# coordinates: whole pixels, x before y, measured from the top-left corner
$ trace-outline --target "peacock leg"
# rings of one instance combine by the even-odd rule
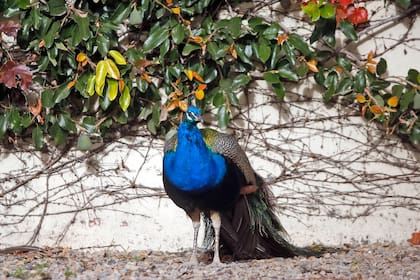
[[[211,211],[210,213],[210,217],[212,222],[215,233],[214,255],[214,256],[212,264],[216,264],[216,265],[221,263],[219,253],[219,238],[220,234],[221,220],[220,213],[216,211]]]
[[[200,210],[198,209],[196,209],[192,212],[187,214],[191,217],[194,232],[193,241],[193,251],[190,260],[191,263],[196,264],[198,263],[197,256],[197,242],[200,225]]]

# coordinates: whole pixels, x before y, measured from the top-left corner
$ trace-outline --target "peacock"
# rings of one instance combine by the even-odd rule
[[[206,243],[214,246],[213,264],[221,264],[219,248],[236,259],[244,259],[280,257],[291,257],[299,255],[315,255],[319,253],[307,248],[302,248],[294,246],[287,241],[287,234],[277,217],[272,202],[272,194],[262,178],[253,169],[245,153],[241,148],[234,136],[222,133],[209,128],[199,129],[196,125],[202,120],[201,111],[196,106],[190,106],[187,110],[176,134],[167,140],[164,147],[163,166],[163,181],[165,190],[170,199],[179,207],[185,210],[192,221],[193,229],[193,251],[190,261],[197,264],[197,242],[200,225],[200,216],[204,217]]]

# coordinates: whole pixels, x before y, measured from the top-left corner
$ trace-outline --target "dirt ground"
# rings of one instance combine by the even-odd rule
[[[420,246],[388,244],[371,244],[367,245],[355,245],[342,247],[338,252],[328,253],[321,257],[297,257],[288,259],[280,258],[231,262],[228,257],[222,259],[223,265],[209,265],[211,257],[205,253],[200,254],[199,265],[192,265],[188,263],[191,252],[187,251],[183,252],[173,253],[150,251],[139,251],[125,252],[114,250],[74,250],[67,248],[40,248],[32,247],[15,250],[0,250],[0,279],[405,279],[420,280]]]

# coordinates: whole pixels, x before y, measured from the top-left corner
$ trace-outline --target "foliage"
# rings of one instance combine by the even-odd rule
[[[145,122],[151,133],[164,135],[174,125],[191,102],[202,108],[213,107],[217,109],[219,128],[227,128],[233,106],[239,106],[238,94],[249,82],[259,76],[269,82],[277,96],[283,100],[288,82],[296,83],[314,74],[316,82],[324,88],[324,100],[329,103],[343,96],[358,100],[363,117],[379,121],[391,132],[407,135],[414,144],[420,142],[420,122],[417,118],[420,111],[420,77],[417,70],[411,69],[405,79],[390,81],[386,76],[387,64],[384,59],[375,60],[373,52],[362,64],[335,49],[337,28],[350,40],[358,40],[358,31],[369,18],[366,9],[355,5],[352,1],[302,1],[301,10],[313,21],[314,27],[309,43],[301,36],[283,29],[279,23],[268,23],[262,18],[246,16],[218,19],[214,14],[205,11],[216,11],[220,5],[219,1],[208,0],[154,1],[150,0],[134,1],[74,1],[54,0],[32,4],[27,0],[7,0],[0,5],[7,19],[0,22],[0,30],[5,34],[16,38],[20,48],[27,50],[22,59],[9,51],[5,39],[1,40],[0,97],[0,138],[13,143],[20,137],[31,135],[36,149],[44,148],[46,141],[53,140],[58,146],[77,136],[77,147],[82,150],[90,150],[92,136],[104,136],[118,126],[138,122]],[[321,51],[312,45],[316,42],[326,45],[330,49]],[[410,8],[410,1],[396,1],[405,8]],[[32,89],[36,85],[41,85],[41,91]]]

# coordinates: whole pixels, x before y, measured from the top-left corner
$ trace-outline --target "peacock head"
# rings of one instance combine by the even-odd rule
[[[202,121],[201,112],[198,108],[194,106],[190,106],[187,110],[185,115],[184,122],[186,122],[191,124],[195,124]]]

